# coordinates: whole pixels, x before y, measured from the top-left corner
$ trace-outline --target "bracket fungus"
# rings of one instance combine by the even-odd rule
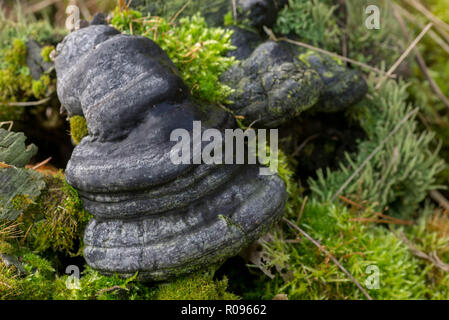
[[[57,91],[60,100],[71,116],[80,115],[86,118],[89,135],[83,138],[74,151],[66,169],[66,180],[78,190],[86,210],[94,216],[86,228],[84,256],[89,265],[105,274],[117,273],[123,276],[137,275],[142,280],[163,280],[191,272],[222,261],[258,238],[279,219],[283,212],[286,199],[285,184],[278,175],[259,175],[259,165],[174,164],[170,159],[170,152],[176,142],[170,140],[171,131],[181,128],[193,132],[193,121],[202,121],[204,131],[208,128],[233,128],[236,122],[227,112],[213,105],[199,105],[194,102],[174,65],[160,47],[148,38],[121,34],[114,28],[104,25],[93,25],[69,34],[58,47],[55,63],[58,79]]]
[[[311,51],[303,52],[297,47],[286,43],[270,41],[263,42],[257,33],[237,27],[232,27],[233,32],[232,43],[237,49],[228,53],[236,58],[238,62],[221,75],[220,81],[236,90],[230,94],[228,107],[237,114],[244,116],[249,123],[256,121],[258,126],[273,127],[281,125],[308,110],[327,113],[338,112],[360,101],[367,94],[368,87],[360,72],[345,67],[338,61],[328,56]]]

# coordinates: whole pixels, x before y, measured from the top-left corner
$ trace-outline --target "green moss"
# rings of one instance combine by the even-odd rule
[[[366,211],[352,212],[343,207],[322,203],[312,200],[307,203],[299,224],[311,237],[319,241],[354,277],[368,292],[375,299],[431,299],[447,297],[447,276],[436,282],[435,278],[429,277],[429,271],[435,267],[414,257],[408,247],[388,229],[374,225],[368,225],[353,219],[367,218],[373,216],[373,212],[369,207]],[[265,267],[279,270],[274,280],[262,279],[265,287],[263,298],[270,298],[279,293],[287,294],[290,299],[365,299],[362,293],[348,277],[329,258],[307,239],[299,235],[295,230],[284,225],[273,233],[274,240],[265,244],[265,251],[269,262]],[[438,237],[435,232],[427,229],[421,232],[417,232],[422,226],[404,228],[410,239],[423,237],[421,241],[439,243],[439,249],[447,248],[448,238]],[[369,265],[379,270],[379,287],[369,287],[373,280]],[[296,239],[301,240],[294,243],[287,243],[284,239]],[[294,222],[298,213],[286,216]],[[422,249],[429,252],[437,247],[429,246]],[[447,256],[439,256],[447,261]],[[286,270],[287,274],[282,274],[281,270]],[[397,233],[402,232],[400,228]]]
[[[382,67],[384,62],[388,65],[393,64],[400,54],[403,40],[389,0],[347,0],[338,5],[336,1],[328,0],[323,1],[313,0],[289,0],[289,6],[280,11],[274,30],[279,33],[298,38],[304,42],[337,53],[343,54],[341,43],[346,43],[348,51],[346,54],[351,58],[361,62],[365,62],[371,65]],[[365,25],[366,14],[363,9],[370,5],[375,5],[380,8],[382,25],[380,30],[368,30]]]
[[[335,14],[337,7],[333,5],[333,1],[325,1],[311,0],[307,1],[299,0],[290,0],[289,5],[282,9],[279,13],[277,22],[274,30],[279,33],[287,35],[293,33],[312,45],[323,47],[329,50],[336,50],[339,46],[340,29],[338,26]]]
[[[78,279],[65,275],[58,275],[49,261],[24,249],[20,254],[20,258],[23,262],[24,267],[28,273],[27,277],[21,278],[16,275],[13,268],[7,268],[0,262],[0,299],[12,299],[31,300],[35,299],[46,300],[156,300],[235,300],[239,298],[233,294],[226,291],[227,283],[226,278],[219,280],[212,280],[212,274],[200,274],[185,278],[181,278],[171,283],[155,286],[146,285],[137,281],[137,274],[125,280],[117,275],[111,276],[105,276],[87,266]]]
[[[70,118],[70,125],[71,135],[74,142],[78,145],[84,137],[88,135],[88,132],[87,123],[84,117],[76,115]]]
[[[343,195],[355,195],[358,201],[366,201],[370,203],[377,203],[377,210],[381,211],[388,207],[390,214],[410,218],[431,189],[439,188],[436,184],[437,176],[446,166],[445,162],[438,157],[439,148],[433,149],[430,145],[436,135],[432,132],[419,132],[414,117],[410,117],[390,139],[386,139],[401,121],[412,111],[412,107],[407,104],[407,85],[389,80],[380,90],[373,90],[373,80],[369,80],[370,96],[360,103],[358,108],[361,127],[365,130],[368,139],[358,144],[358,153],[353,155],[346,154],[345,163],[340,163],[340,170],[318,170],[316,179],[309,179],[310,187],[314,195],[323,202],[330,200],[357,168],[361,167],[364,162],[378,146],[383,146],[366,165],[357,177],[351,181],[343,191]]]
[[[235,300],[239,298],[235,295],[226,291],[227,287],[227,279],[225,278],[221,280],[213,280],[211,275],[205,274],[199,274],[192,276],[178,279],[171,283],[165,284],[160,286],[156,296],[157,300]]]
[[[228,27],[236,24],[236,22],[234,20],[233,14],[230,10],[224,17],[224,26]]]
[[[16,210],[21,211],[28,207],[32,202],[28,195],[20,194],[19,194],[15,196],[14,197],[11,201],[12,205]]]
[[[34,40],[41,44],[55,44],[61,40],[66,31],[54,27],[46,20],[36,21],[32,15],[25,16],[15,7],[16,16],[12,11],[9,18],[5,17],[3,11],[0,14],[0,122],[9,120],[18,121],[23,119],[26,108],[8,105],[9,103],[20,102],[34,101],[43,97],[50,89],[54,89],[55,85],[55,80],[53,76],[45,75],[40,80],[33,80],[26,62],[27,48],[25,43],[29,40]],[[50,46],[44,48],[43,52],[47,52]],[[51,79],[51,83],[46,80]]]
[[[0,59],[3,59],[3,63],[0,66],[0,121],[20,119],[23,113],[23,108],[9,106],[5,105],[10,102],[22,101],[24,96],[25,97],[32,95],[32,90],[31,86],[32,80],[29,70],[25,63],[26,55],[27,52],[25,42],[19,39],[14,39],[12,47],[8,49],[4,49],[0,54]]]
[[[89,221],[90,216],[83,208],[82,203],[77,194],[76,190],[67,184],[62,175],[46,176],[47,189],[31,206],[30,204],[18,220],[22,225],[23,230],[28,233],[26,240],[27,245],[37,252],[44,252],[49,249],[53,251],[71,255],[76,255],[80,254],[80,243],[85,225]]]
[[[67,288],[67,282],[73,281],[75,279],[69,279],[67,275],[57,279],[54,284],[56,289],[53,299],[60,300],[145,300],[149,300],[154,298],[156,288],[147,286],[135,280],[136,276],[131,277],[127,279],[120,278],[119,276],[104,276],[87,266],[78,282],[78,289],[73,289]]]
[[[53,50],[55,50],[55,48],[52,44],[51,46],[46,46],[42,48],[41,55],[44,61],[47,62],[52,62],[50,55]]]
[[[231,57],[226,57],[226,52],[235,48],[231,44],[232,31],[219,28],[209,28],[204,19],[198,15],[181,19],[177,22],[171,22],[159,17],[142,17],[141,13],[130,10],[122,10],[116,9],[111,21],[112,25],[121,31],[138,35],[144,35],[155,41],[167,54],[179,70],[183,79],[190,88],[192,94],[197,98],[214,102],[224,102],[232,90],[219,82],[219,75],[233,64],[235,59]]]

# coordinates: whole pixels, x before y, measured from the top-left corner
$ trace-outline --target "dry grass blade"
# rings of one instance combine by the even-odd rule
[[[374,223],[387,224],[406,225],[412,225],[413,223],[414,222],[408,221],[404,221],[398,220],[400,221],[391,220],[387,220],[372,218],[352,218],[348,220],[350,221],[368,223]]]
[[[353,218],[349,220],[351,221],[366,222],[370,222],[386,224],[410,225],[411,225],[415,224],[411,221],[409,221],[391,217],[381,213],[373,211],[373,214],[378,217],[376,218]],[[348,204],[363,211],[365,211],[368,209],[366,207],[346,197],[339,195],[338,198]]]
[[[0,168],[11,168],[12,166],[7,164],[3,162],[0,162]]]
[[[448,211],[449,211],[449,200],[446,199],[440,192],[436,190],[431,190],[430,193],[431,198],[435,201],[444,209]]]
[[[428,81],[431,87],[434,92],[447,108],[449,108],[449,100],[444,94],[436,82],[432,77],[429,71],[426,63],[423,57],[417,48],[414,48],[414,51],[418,65],[421,71],[425,77]],[[401,15],[395,6],[394,9],[394,13],[397,19],[402,31],[404,37],[407,41],[409,37],[408,35],[407,28]]]
[[[106,288],[102,289],[95,294],[98,296],[99,296],[105,293],[108,293],[116,291],[130,291],[126,288],[124,288],[120,286],[117,285],[109,288]]]
[[[5,240],[11,239],[18,238],[22,235],[22,231],[19,228],[20,224],[14,221],[10,222],[6,221],[7,222],[0,222],[0,239]]]
[[[27,7],[24,9],[24,13],[30,14],[33,13],[40,11],[45,8],[60,1],[61,0],[45,0],[36,3],[32,5]]]
[[[435,25],[438,30],[446,40],[449,44],[449,25],[433,14],[424,6],[418,1],[416,0],[405,0],[405,2],[419,11],[430,21],[435,24]]]
[[[433,24],[434,23],[429,23],[421,32],[418,36],[401,56],[390,69],[387,73],[387,75],[381,78],[377,85],[375,89],[379,89],[385,81],[389,75],[393,74],[396,70],[409,55],[411,52],[421,40],[428,31],[432,28]]]
[[[171,18],[169,22],[172,23],[174,23],[178,17],[187,7],[191,2],[193,0],[188,0],[190,1],[187,1],[183,7]]]
[[[426,253],[420,250],[407,238],[403,232],[398,233],[392,230],[391,230],[393,234],[405,244],[409,247],[410,252],[417,257],[421,259],[426,260],[430,262],[436,267],[446,272],[449,272],[449,265],[442,262],[435,251],[434,251],[429,254]]]
[[[9,125],[8,130],[9,131],[11,131],[12,128],[14,123],[13,121],[3,121],[5,122],[0,122],[0,129],[3,125],[7,124]]]
[[[419,28],[423,29],[426,26],[418,20],[417,20],[415,16],[408,11],[402,7],[396,4],[394,4],[395,11],[396,10],[400,12],[400,13],[406,20],[415,25]],[[449,44],[443,39],[435,32],[435,31],[431,30],[429,32],[429,36],[444,50],[449,54]]]
[[[396,76],[391,74],[387,75],[385,71],[379,69],[360,62],[346,57],[314,46],[298,41],[292,40],[286,37],[278,38],[274,35],[273,31],[265,26],[264,25],[264,30],[270,38],[272,40],[278,42],[283,41],[299,46],[337,58],[341,59],[341,60],[361,67],[377,73],[382,74],[390,78],[396,79]]]
[[[12,102],[5,104],[8,106],[28,107],[34,106],[38,106],[47,103],[49,100],[50,102],[51,97],[49,97],[38,101],[26,102]]]
[[[51,161],[52,157],[50,157],[48,158],[32,167],[32,168],[30,169],[35,170],[41,167],[42,166],[46,165],[47,163]]]
[[[306,196],[303,200],[298,217],[296,223],[299,224],[299,222],[303,214],[305,207],[306,204],[308,199],[308,196]]]
[[[368,300],[373,300],[372,298],[367,292],[360,284],[351,274],[330,252],[326,250],[324,246],[320,244],[317,240],[314,239],[308,234],[295,224],[289,220],[285,218],[282,219],[287,223],[287,224],[295,229],[299,232],[316,246],[317,246],[318,249],[324,253],[340,268],[350,279],[360,290],[365,296]]]

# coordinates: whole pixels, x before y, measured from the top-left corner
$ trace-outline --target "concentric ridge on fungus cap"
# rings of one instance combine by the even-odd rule
[[[69,34],[57,48],[56,69],[58,77],[58,97],[71,115],[82,115],[86,117],[89,134],[75,149],[66,170],[67,181],[78,190],[87,210],[94,215],[85,232],[85,257],[89,265],[106,274],[117,273],[127,277],[138,271],[141,280],[162,280],[190,272],[224,260],[261,236],[282,215],[286,198],[285,184],[277,175],[261,176],[257,165],[175,165],[170,160],[170,151],[176,142],[170,142],[170,134],[174,129],[183,128],[191,132],[194,120],[202,120],[202,128],[234,128],[234,119],[216,106],[198,106],[191,101],[188,91],[168,57],[155,43],[147,38],[123,35],[113,28],[103,25],[94,25]]]

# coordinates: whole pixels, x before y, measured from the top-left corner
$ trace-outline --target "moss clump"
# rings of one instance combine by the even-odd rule
[[[205,274],[197,274],[192,276],[178,279],[173,282],[159,286],[156,296],[157,300],[238,300],[237,296],[226,291],[227,287],[227,281],[226,277],[221,280],[213,280],[211,275]]]
[[[9,120],[17,120],[22,116],[24,109],[6,105],[10,102],[15,102],[23,100],[23,97],[27,97],[32,95],[32,87],[31,89],[32,79],[29,70],[25,62],[27,50],[24,40],[15,39],[12,44],[12,48],[3,50],[0,54],[0,60],[4,60],[0,67],[0,121]]]
[[[109,277],[101,275],[87,266],[79,279],[68,275],[59,276],[49,261],[35,254],[28,251],[23,251],[19,254],[24,266],[29,275],[20,278],[16,273],[13,267],[8,268],[0,262],[0,299],[35,300],[143,300],[151,299],[154,295],[155,288],[148,287],[135,281],[134,277],[127,279],[123,279],[116,276]]]
[[[67,288],[67,282],[77,281],[73,278],[69,280],[69,276],[64,276],[58,279],[53,283],[56,290],[52,298],[56,300],[150,300],[154,298],[156,289],[145,285],[136,281],[136,275],[127,279],[120,278],[119,276],[104,276],[87,266],[79,280],[76,284],[77,289]]]
[[[275,27],[275,31],[284,34],[289,34],[293,33],[299,36],[304,40],[313,45],[318,46],[324,46],[330,50],[336,50],[340,45],[339,37],[341,34],[340,28],[338,27],[337,20],[335,13],[337,6],[333,5],[334,2],[329,0],[323,1],[313,0],[309,1],[297,0],[290,0],[289,5],[282,9],[279,14],[277,22]]]
[[[367,218],[373,215],[373,211],[369,208],[364,211],[352,212],[344,207],[322,203],[312,200],[307,203],[300,221],[299,226],[331,252],[339,261],[369,293],[374,299],[422,299],[447,297],[447,290],[444,286],[448,279],[436,282],[428,277],[430,269],[434,268],[415,258],[407,245],[386,228],[364,224],[356,219]],[[307,239],[298,235],[296,230],[284,226],[273,233],[274,241],[265,244],[265,249],[270,261],[266,267],[274,267],[278,270],[287,270],[286,274],[278,273],[273,281],[265,280],[264,298],[270,298],[279,293],[287,294],[290,299],[364,299],[363,294],[355,285],[329,258]],[[424,234],[416,231],[422,227],[410,227],[403,229],[397,229],[397,233],[405,231],[412,240]],[[443,244],[447,248],[448,237],[442,238],[427,229],[428,235],[424,238],[433,239],[433,243]],[[369,265],[379,269],[379,286],[369,288],[372,281]],[[300,239],[295,243],[287,243],[284,239],[296,239]],[[296,215],[288,217],[292,220],[297,219]],[[425,250],[431,250],[430,246]],[[447,257],[441,257],[447,261]]]
[[[121,10],[117,8],[111,21],[112,25],[118,29],[129,34],[144,35],[156,42],[167,54],[179,70],[183,79],[190,88],[193,95],[200,99],[215,102],[224,102],[231,91],[229,87],[220,83],[219,78],[220,74],[229,68],[234,62],[234,57],[226,57],[226,52],[235,48],[231,45],[232,31],[219,28],[212,28],[208,26],[204,19],[198,15],[181,19],[177,22],[170,22],[162,18],[149,16],[143,17],[140,12],[129,10]]]
[[[50,55],[55,49],[56,48],[52,45],[48,46],[46,46],[42,48],[41,55],[44,61],[47,62],[52,62]]]
[[[26,16],[20,12],[20,8],[15,7],[16,16],[7,18],[0,11],[0,122],[9,120],[18,121],[22,120],[27,109],[22,107],[10,106],[9,103],[34,101],[41,99],[48,93],[54,90],[55,84],[55,80],[53,74],[45,74],[39,79],[33,79],[31,75],[30,70],[26,63],[27,53],[27,41],[33,40],[40,44],[55,44],[61,40],[66,31],[53,27],[48,20],[41,20],[37,21],[30,15]],[[42,52],[46,54],[51,46],[47,46]]]
[[[28,233],[25,243],[36,252],[44,252],[49,249],[53,251],[71,255],[76,255],[80,254],[80,243],[85,225],[89,221],[90,216],[83,208],[82,203],[77,194],[76,190],[67,184],[62,174],[45,177],[47,188],[33,204],[29,205],[22,215],[19,217],[18,222],[22,224],[23,231]]]
[[[312,45],[341,54],[342,50],[341,43],[346,43],[349,57],[358,61],[381,67],[385,63],[389,65],[393,64],[400,54],[403,41],[397,22],[394,16],[390,1],[384,0],[349,0],[339,3],[332,0],[290,0],[288,5],[280,11],[274,30],[279,33],[294,37]],[[365,20],[368,16],[364,11],[370,4],[380,7],[382,27],[378,30],[368,30],[365,25]]]
[[[366,165],[360,173],[343,191],[344,195],[355,194],[359,201],[367,201],[371,203],[377,203],[377,210],[381,211],[388,207],[392,214],[410,217],[427,195],[430,190],[437,188],[436,181],[437,174],[445,168],[445,162],[438,157],[438,149],[432,150],[431,143],[436,135],[432,132],[419,132],[414,117],[410,117],[394,135],[387,139],[390,134],[407,116],[412,111],[412,107],[407,104],[407,84],[389,81],[379,90],[373,90],[373,81],[369,81],[371,97],[361,102],[358,108],[361,126],[366,132],[368,139],[358,143],[359,152],[355,155],[346,155],[346,162],[340,164],[341,170],[332,171],[328,169],[318,171],[316,180],[309,179],[309,183],[312,191],[323,202],[330,200],[356,169],[362,166],[364,162],[378,146],[383,146]]]
[[[76,115],[70,118],[70,129],[72,138],[75,144],[78,145],[84,137],[88,135],[88,132],[87,123],[84,117]]]
[[[34,97],[39,99],[44,97],[47,92],[49,87],[51,83],[51,78],[47,75],[45,74],[41,76],[39,80],[32,80],[32,90]]]

